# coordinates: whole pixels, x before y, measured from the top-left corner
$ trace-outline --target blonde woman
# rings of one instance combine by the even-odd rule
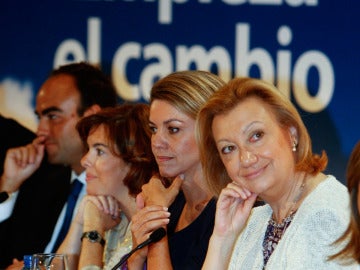
[[[166,228],[168,234],[159,242],[137,252],[129,259],[130,269],[142,269],[146,260],[148,269],[201,269],[206,253],[209,238],[213,229],[215,210],[215,200],[212,193],[207,188],[200,161],[199,152],[195,139],[195,122],[196,116],[201,107],[216,90],[225,84],[218,76],[206,71],[179,71],[171,74],[158,81],[152,88],[150,96],[150,109],[149,124],[152,132],[151,145],[161,176],[170,179],[173,184],[167,189],[158,178],[152,178],[150,182],[143,187],[141,195],[145,206],[132,219],[132,227],[134,246],[147,239],[151,232],[160,227]]]

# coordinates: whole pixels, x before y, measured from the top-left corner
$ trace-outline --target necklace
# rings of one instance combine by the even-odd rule
[[[291,217],[295,213],[297,208],[296,207],[299,201],[302,197],[305,187],[306,184],[305,179],[305,177],[302,183],[299,188],[299,191],[297,195],[292,202],[292,205],[286,215],[285,218],[282,219],[281,223],[277,223],[275,220],[275,218],[274,213],[273,213],[269,222],[273,222],[273,224],[283,225],[285,221]]]
[[[296,211],[295,210],[292,214],[287,217],[279,224],[275,222],[272,218],[269,220],[267,228],[263,242],[263,253],[264,269],[271,255],[280,241],[287,228],[289,227],[295,215]]]
[[[299,201],[302,197],[305,187],[305,178],[300,186],[299,191],[297,195],[292,202],[292,206],[289,211],[285,218],[279,223],[276,222],[273,213],[268,222],[268,225],[263,242],[263,254],[264,264],[263,269],[264,269],[271,255],[276,247],[283,236],[286,230],[290,225],[296,213],[297,209],[296,207]]]

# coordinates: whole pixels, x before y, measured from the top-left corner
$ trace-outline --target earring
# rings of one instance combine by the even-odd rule
[[[297,148],[297,144],[296,141],[293,141],[293,145],[292,150],[294,152],[296,152]]]

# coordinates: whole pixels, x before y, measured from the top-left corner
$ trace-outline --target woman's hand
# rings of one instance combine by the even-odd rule
[[[233,182],[227,185],[221,192],[217,202],[214,230],[209,242],[209,245],[206,257],[203,266],[201,270],[226,269],[231,255],[234,244],[239,234],[244,227],[249,216],[256,199],[257,195],[242,187]]]
[[[75,218],[76,222],[84,226],[84,231],[93,230],[95,229],[103,232],[108,230],[116,226],[120,221],[120,214],[119,203],[114,197],[110,196],[106,196],[100,195],[98,196],[86,195],[82,200]]]
[[[143,201],[142,196],[140,193],[137,198],[137,202],[139,211],[133,216],[132,221],[131,228],[133,244],[133,248],[134,248],[141,243],[147,240],[152,232],[157,229],[161,227],[165,228],[169,222],[170,213],[167,211],[167,207],[156,205],[152,205],[143,207]],[[133,254],[127,263],[136,263],[136,265],[143,264],[146,259],[148,251],[148,247],[145,247]]]
[[[142,186],[142,191],[141,195],[144,201],[145,205],[149,206],[150,205],[160,205],[168,208],[175,199],[178,194],[182,184],[183,178],[180,174],[180,176],[176,177],[168,188],[165,187],[162,182],[161,179],[156,176],[153,176],[148,183]]]
[[[244,227],[249,216],[252,208],[256,200],[257,195],[244,188],[233,182],[227,185],[221,192],[219,197],[217,201],[217,205],[215,219],[215,225],[213,234],[219,237],[237,236]]]

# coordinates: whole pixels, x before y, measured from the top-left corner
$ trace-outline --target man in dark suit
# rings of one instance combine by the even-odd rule
[[[41,87],[37,95],[36,104],[36,113],[39,118],[39,122],[36,138],[26,145],[8,150],[5,160],[3,172],[0,181],[0,192],[6,192],[10,194],[18,193],[17,197],[12,196],[7,200],[0,204],[0,208],[7,208],[11,214],[9,218],[0,216],[0,269],[10,264],[13,257],[15,265],[26,254],[31,254],[39,252],[48,252],[56,250],[57,239],[65,218],[67,205],[65,201],[70,190],[70,184],[75,178],[85,185],[85,174],[80,162],[85,149],[78,135],[75,127],[78,120],[85,116],[95,113],[102,108],[116,105],[117,101],[116,92],[109,78],[97,68],[85,63],[76,63],[63,66],[53,71]],[[59,172],[45,165],[45,157],[49,164],[56,164],[63,168]],[[85,193],[85,188],[83,184],[78,201]],[[16,199],[15,206],[11,206],[10,201]],[[42,174],[46,177],[34,177]]]
[[[70,178],[70,168],[62,165],[53,165],[48,163],[47,159],[44,159],[39,169],[28,178],[20,188],[17,195],[12,195],[17,197],[14,201],[15,205],[9,218],[0,223],[0,268],[3,268],[11,263],[11,259],[15,257],[19,258],[34,251],[42,251],[50,239],[55,223],[66,200],[69,188]],[[0,129],[4,132],[0,132],[0,172],[2,173],[6,153],[8,149],[21,146],[32,142],[36,135],[32,132],[14,120],[0,115]],[[36,210],[41,208],[43,212]],[[63,180],[68,179],[68,181]]]

